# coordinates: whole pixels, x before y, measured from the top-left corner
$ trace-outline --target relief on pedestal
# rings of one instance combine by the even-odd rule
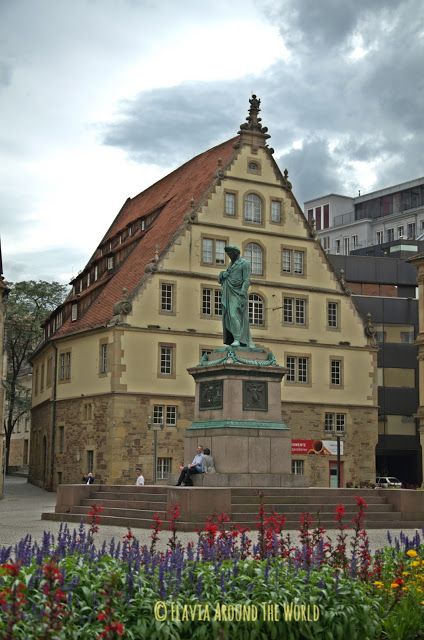
[[[208,410],[223,409],[223,380],[203,382],[199,383],[199,410]]]
[[[243,380],[243,411],[251,410],[268,411],[268,391],[267,382],[263,381],[251,381]]]

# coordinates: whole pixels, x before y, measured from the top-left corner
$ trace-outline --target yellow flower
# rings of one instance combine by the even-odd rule
[[[410,575],[410,573],[406,571],[402,572],[403,577],[404,576],[406,576]]]
[[[417,552],[415,550],[411,549],[407,551],[407,555],[410,557],[415,557],[417,556]]]
[[[384,584],[380,581],[375,581],[374,584],[376,587],[380,589],[384,587]]]
[[[392,590],[393,589],[399,588],[399,584],[397,583],[392,583],[391,586]]]
[[[414,561],[410,563],[410,566],[415,567],[419,566],[420,564],[420,562],[418,561]]]

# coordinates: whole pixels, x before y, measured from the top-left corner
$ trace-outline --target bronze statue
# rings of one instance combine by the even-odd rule
[[[248,292],[250,281],[251,266],[249,261],[241,257],[239,248],[235,246],[226,246],[225,251],[231,261],[231,263],[226,270],[221,272],[218,279],[222,289],[222,295],[221,297],[222,305],[223,338],[224,344],[235,346],[254,346],[251,341],[248,312]]]

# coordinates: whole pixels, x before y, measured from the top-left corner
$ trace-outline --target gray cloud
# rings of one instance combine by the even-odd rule
[[[16,253],[13,252],[13,248],[7,243],[2,242],[3,266],[5,276],[9,282],[15,282],[33,279],[51,281],[58,281],[67,284],[72,276],[75,276],[88,257],[81,251],[64,246],[52,249],[28,251]],[[37,264],[43,264],[41,268],[36,269],[36,276],[34,266]],[[64,257],[66,254],[66,263],[64,263]],[[69,268],[69,273],[65,272]]]
[[[299,202],[329,191],[364,188],[353,179],[351,163],[355,161],[376,161],[378,174],[375,189],[424,174],[424,156],[421,152],[424,134],[422,107],[424,100],[424,76],[422,69],[424,58],[424,4],[419,0],[344,0],[324,0],[314,3],[304,0],[283,0],[278,3],[261,5],[274,25],[278,26],[291,55],[291,60],[276,63],[260,77],[244,78],[236,82],[194,83],[142,93],[134,100],[123,103],[120,119],[107,125],[103,131],[104,144],[122,147],[137,161],[174,165],[235,134],[247,111],[247,98],[252,86],[262,99],[263,118],[272,135],[271,144],[278,150],[290,148],[295,140],[303,140],[303,149],[276,154],[281,166],[288,166]],[[360,59],[348,59],[355,42],[361,44],[368,53]]]

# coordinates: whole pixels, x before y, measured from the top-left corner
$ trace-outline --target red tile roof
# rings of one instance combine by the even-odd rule
[[[229,165],[236,155],[234,144],[239,140],[237,136],[195,157],[135,197],[127,200],[101,242],[111,238],[143,215],[163,207],[159,215],[146,232],[142,232],[132,251],[107,280],[103,288],[97,297],[77,321],[71,322],[70,315],[53,337],[57,337],[108,324],[113,316],[113,305],[123,299],[123,288],[127,289],[130,296],[139,284],[145,273],[145,267],[153,261],[156,249],[160,255],[170,244],[174,235],[183,225],[185,213],[190,212],[192,198],[196,207],[201,203],[215,182],[218,166],[218,160],[221,159],[223,170]]]

